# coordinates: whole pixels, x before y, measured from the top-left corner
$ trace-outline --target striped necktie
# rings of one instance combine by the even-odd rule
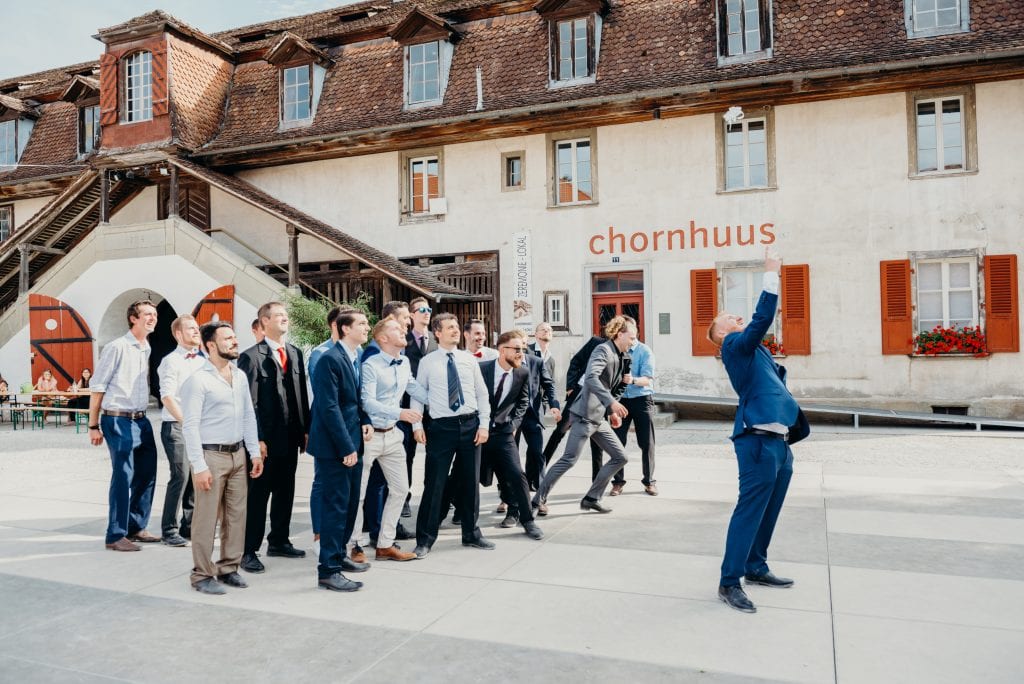
[[[447,367],[448,399],[449,407],[453,412],[457,412],[464,402],[464,397],[462,391],[461,385],[454,359],[453,352],[447,352]]]

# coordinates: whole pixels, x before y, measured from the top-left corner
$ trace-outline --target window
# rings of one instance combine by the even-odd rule
[[[930,331],[937,326],[963,328],[979,325],[978,308],[978,295],[977,258],[972,256],[961,257],[929,260],[918,260],[915,268],[918,321],[916,332]]]
[[[594,202],[594,197],[591,176],[591,145],[589,139],[580,139],[556,142],[556,175],[557,181],[556,204],[562,205]]]
[[[727,267],[721,269],[721,300],[723,304],[721,310],[740,315],[747,321],[751,320],[763,287],[762,281],[765,269],[761,263],[756,266],[742,267]],[[777,342],[782,340],[780,320],[782,307],[779,307],[774,321],[768,333],[774,335]]]
[[[0,122],[0,167],[9,166],[16,166],[21,158],[27,145],[34,126],[34,120],[26,118],[5,120]]]
[[[905,0],[905,19],[908,37],[913,38],[929,37],[970,31],[969,21],[970,17],[969,0]]]
[[[125,59],[125,95],[124,122],[148,121],[152,119],[152,55],[148,52],[138,52]]]
[[[552,80],[565,81],[584,79],[594,75],[594,36],[595,14],[588,17],[555,22],[555,30],[556,60],[554,60],[555,72]]]
[[[13,205],[0,205],[0,242],[7,240],[14,231],[14,224]]]
[[[567,314],[567,291],[544,291],[545,313],[545,321],[550,324],[553,330],[568,331]]]
[[[502,154],[502,191],[509,191],[522,190],[524,187],[524,165],[525,153],[521,151],[515,152],[507,152]]]
[[[443,194],[443,157],[439,149],[410,151],[401,155],[402,165],[402,204],[401,209],[402,221],[442,220],[445,213]]]
[[[771,107],[752,111],[756,116],[745,117],[731,122],[716,118],[719,122],[717,142],[719,150],[719,191],[732,191],[775,188],[774,114]]]
[[[312,64],[286,68],[281,70],[281,118],[282,122],[301,121],[311,118],[313,106]]]
[[[725,64],[771,57],[771,0],[718,0],[719,64]]]
[[[910,146],[910,177],[972,172],[977,170],[975,117],[974,112],[974,87],[968,86],[948,92],[913,93],[908,95]]]
[[[100,109],[98,105],[84,106],[79,109],[79,124],[78,128],[79,140],[79,152],[82,154],[87,154],[99,148],[100,132]]]
[[[429,106],[442,103],[453,53],[453,44],[442,39],[430,42],[406,46],[405,51],[405,102],[407,107]]]

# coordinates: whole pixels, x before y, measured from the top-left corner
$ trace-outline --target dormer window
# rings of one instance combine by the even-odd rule
[[[724,65],[770,58],[772,54],[772,30],[771,26],[772,14],[772,0],[717,0],[719,51],[719,64]]]
[[[607,0],[542,0],[535,5],[535,11],[548,20],[550,28],[549,49],[549,87],[554,88],[592,83],[596,82],[597,67],[599,59],[603,18],[608,9]]]
[[[15,166],[18,160],[17,147],[16,120],[4,121],[0,123],[0,167],[11,166]]]
[[[84,106],[79,108],[78,132],[79,134],[79,153],[84,155],[92,152],[99,148],[100,132],[100,109],[98,105],[93,105],[89,106]]]
[[[32,106],[19,99],[0,94],[0,168],[16,166],[21,158],[30,138],[34,125],[35,114]]]
[[[152,75],[152,54],[148,52],[137,52],[124,59],[124,73],[125,91],[123,113],[123,120],[127,123],[152,120],[153,116]]]
[[[281,71],[282,115],[282,122],[291,122],[309,119],[312,111],[312,64],[286,68]]]
[[[455,44],[459,36],[452,26],[439,17],[415,6],[388,31],[392,39],[404,46],[404,101],[406,109],[411,109],[437,105],[443,102]]]
[[[440,50],[438,40],[427,43],[406,47],[407,75],[407,91],[406,102],[411,105],[438,102],[440,98]]]
[[[282,129],[310,125],[315,118],[318,103],[326,76],[326,68],[334,62],[328,54],[299,36],[286,32],[268,52],[266,58],[269,63],[279,67],[280,119]]]

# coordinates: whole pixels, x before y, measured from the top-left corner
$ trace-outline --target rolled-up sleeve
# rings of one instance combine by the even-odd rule
[[[116,341],[110,343],[105,346],[102,352],[95,372],[90,380],[90,391],[97,393],[105,393],[108,385],[112,379],[120,357],[120,346]]]

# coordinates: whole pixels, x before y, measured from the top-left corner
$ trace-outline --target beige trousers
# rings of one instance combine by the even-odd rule
[[[247,461],[245,448],[240,448],[233,453],[226,453],[204,450],[204,457],[214,480],[209,491],[202,491],[196,487],[191,537],[194,566],[190,581],[194,585],[203,580],[237,571],[243,553],[246,519],[247,479]],[[212,560],[217,523],[220,522],[220,560],[216,562]]]
[[[371,467],[375,461],[379,463],[388,485],[388,494],[383,510],[377,548],[387,548],[394,544],[397,526],[409,487],[402,431],[396,428],[386,432],[374,432],[371,441],[364,443],[363,466],[360,490],[359,494],[360,498],[350,543],[363,546],[369,544],[369,535],[363,532],[363,505]]]

